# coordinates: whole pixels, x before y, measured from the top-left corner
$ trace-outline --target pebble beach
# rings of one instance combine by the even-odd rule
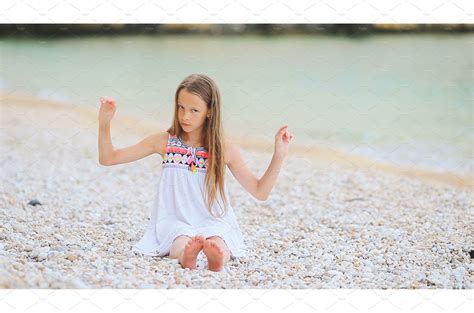
[[[2,181],[0,198],[0,288],[214,288],[225,289],[248,288],[345,288],[474,289],[473,197],[472,185],[457,186],[444,181],[436,182],[375,166],[350,168],[337,162],[327,162],[301,154],[290,146],[290,152],[281,170],[278,182],[267,201],[258,201],[245,191],[228,170],[226,179],[231,203],[248,247],[247,256],[230,260],[221,272],[208,271],[204,253],[199,254],[197,270],[183,269],[175,259],[144,256],[131,251],[132,246],[143,236],[161,174],[161,156],[156,154],[135,162],[108,167],[98,164],[97,129],[97,111],[42,100],[2,95],[1,108],[2,139],[1,150]],[[112,139],[115,148],[132,145],[154,131],[165,130],[168,126],[142,123],[126,116],[118,116],[112,122]],[[272,148],[259,150],[248,147],[242,142],[242,153],[250,169],[258,178],[263,175],[272,157]]]

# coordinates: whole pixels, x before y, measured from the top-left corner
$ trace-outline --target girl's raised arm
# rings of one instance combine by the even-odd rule
[[[241,154],[240,149],[235,143],[229,141],[226,143],[227,149],[226,158],[228,167],[231,172],[236,179],[242,186],[247,191],[254,197],[259,200],[263,201],[264,200],[258,192],[258,187],[259,181],[256,177],[250,170],[247,166]]]
[[[116,104],[113,99],[106,97],[101,97],[101,106],[99,114],[99,138],[98,142],[99,148],[99,164],[107,166],[131,162],[145,157],[154,153],[158,153],[163,156],[164,152],[162,147],[166,146],[168,136],[168,132],[159,132],[148,136],[136,144],[132,146],[115,150],[112,144],[110,132],[110,123],[116,110]]]
[[[228,150],[228,154],[229,158],[227,164],[234,177],[246,190],[258,200],[265,201],[268,197],[275,184],[283,162],[288,153],[289,147],[289,143],[293,136],[287,130],[287,124],[279,129],[275,137],[275,150],[270,164],[263,176],[259,179],[249,170],[241,155],[240,150],[237,145],[231,142],[227,142]]]

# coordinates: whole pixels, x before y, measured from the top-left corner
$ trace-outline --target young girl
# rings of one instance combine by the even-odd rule
[[[251,194],[257,199],[262,201],[266,200],[275,183],[283,161],[288,153],[290,140],[293,136],[287,131],[287,125],[280,128],[275,137],[274,155],[268,168],[261,178],[257,179],[247,167],[241,155],[239,147],[224,136],[222,125],[221,101],[219,89],[214,81],[206,75],[192,74],[185,78],[178,87],[175,94],[175,107],[172,125],[167,131],[152,134],[133,146],[115,150],[112,144],[110,134],[110,123],[116,110],[116,102],[108,97],[102,97],[99,115],[99,163],[107,166],[135,161],[154,153],[159,153],[162,157],[162,173],[159,186],[152,209],[150,219],[144,235],[139,242],[134,245],[133,250],[151,256],[167,256],[178,259],[183,268],[195,269],[198,254],[202,250],[207,258],[209,271],[220,271],[229,259],[245,255],[246,247],[232,207],[228,202],[229,196],[224,182],[225,166],[229,168],[236,180]]]

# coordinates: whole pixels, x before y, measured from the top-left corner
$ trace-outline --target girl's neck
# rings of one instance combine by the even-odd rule
[[[203,138],[202,134],[200,134],[196,132],[186,133],[188,132],[183,132],[180,137],[184,142],[185,140],[185,144],[191,146],[203,146],[202,138]]]

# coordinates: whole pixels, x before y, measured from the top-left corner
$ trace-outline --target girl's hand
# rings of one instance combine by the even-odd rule
[[[289,148],[289,144],[293,136],[287,131],[288,125],[284,125],[284,126],[280,128],[275,136],[275,147],[274,154],[278,157],[284,158],[287,156]]]
[[[109,97],[100,97],[100,102],[101,104],[99,112],[99,124],[102,125],[110,123],[116,111],[117,106],[115,100]]]

